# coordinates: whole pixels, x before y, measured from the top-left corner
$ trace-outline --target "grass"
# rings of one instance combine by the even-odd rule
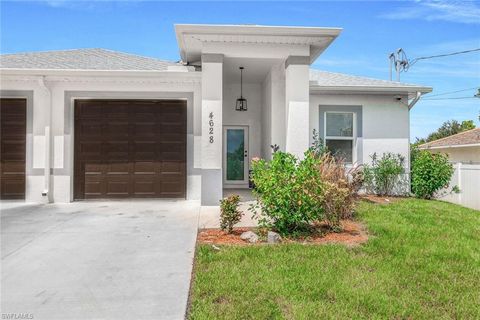
[[[207,245],[197,247],[195,272],[189,318],[195,319],[368,319],[480,319],[480,212],[443,202],[408,199],[387,205],[359,204],[358,216],[368,227],[370,238],[366,244],[350,249],[341,245],[328,245],[316,246],[296,244],[269,246],[250,246],[246,247],[224,246],[217,252]]]

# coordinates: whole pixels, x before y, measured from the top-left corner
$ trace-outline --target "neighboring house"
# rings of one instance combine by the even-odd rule
[[[472,163],[480,164],[480,127],[466,131],[417,146],[419,149],[428,150],[434,153],[442,153],[447,154],[451,162]]]
[[[476,128],[447,137],[426,143],[419,146],[420,150],[427,150],[433,153],[443,153],[448,155],[450,160],[454,165],[455,171],[449,184],[450,188],[454,186],[458,186],[460,193],[451,193],[448,189],[446,194],[440,196],[441,199],[475,209],[480,210],[480,128]]]
[[[313,129],[317,130],[331,150],[342,153],[351,163],[369,162],[371,154],[388,152],[401,153],[409,160],[409,110],[423,94],[432,90],[428,87],[313,70],[309,67],[342,31],[337,28],[253,26],[248,25],[175,25],[182,63],[176,63],[101,49],[86,49],[1,55],[0,59],[2,120],[2,198],[24,198],[28,201],[70,202],[75,200],[99,198],[174,198],[201,199],[202,205],[217,205],[224,188],[247,188],[249,164],[252,157],[271,158],[271,144],[300,157],[312,142]],[[247,102],[247,111],[235,111],[240,106],[240,67],[244,67],[242,93]]]

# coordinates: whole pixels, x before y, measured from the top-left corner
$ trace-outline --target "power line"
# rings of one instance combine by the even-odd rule
[[[457,93],[466,91],[476,89],[479,87],[471,87],[473,88],[468,88],[455,91],[446,92],[437,94],[429,95],[428,94],[429,99],[430,97],[446,95],[454,93]]]
[[[477,49],[473,49],[455,52],[451,53],[436,55],[422,57],[416,58],[408,62],[409,66],[411,66],[420,60],[424,60],[434,58],[444,57],[456,55],[473,52],[480,51],[480,48],[475,48]]]
[[[469,96],[467,97],[459,97],[443,98],[432,98],[434,99],[427,98],[421,99],[424,100],[450,100],[467,99],[478,99],[478,98],[473,96]]]

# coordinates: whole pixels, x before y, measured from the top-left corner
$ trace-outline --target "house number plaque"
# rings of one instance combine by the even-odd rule
[[[209,134],[209,143],[214,143],[214,135],[213,137],[214,131],[214,116],[213,112],[210,112],[209,115]]]

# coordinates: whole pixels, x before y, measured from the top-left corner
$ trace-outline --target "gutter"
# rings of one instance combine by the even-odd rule
[[[53,202],[53,195],[50,191],[52,190],[52,181],[51,177],[52,169],[52,147],[51,149],[52,143],[51,125],[52,123],[52,96],[50,88],[45,84],[45,75],[39,78],[38,82],[40,86],[46,94],[46,105],[44,110],[46,114],[45,133],[45,154],[44,177],[44,189],[42,192],[42,196],[46,197],[48,203]]]
[[[349,94],[354,93],[368,93],[391,94],[403,94],[413,93],[417,94],[415,95],[432,92],[432,88],[428,87],[397,87],[393,86],[389,87],[383,86],[359,86],[361,85],[353,86],[323,86],[317,85],[310,83],[309,89],[311,93],[345,93]]]
[[[422,92],[417,91],[416,96],[408,105],[408,109],[411,110],[415,104],[419,101],[422,95]]]

